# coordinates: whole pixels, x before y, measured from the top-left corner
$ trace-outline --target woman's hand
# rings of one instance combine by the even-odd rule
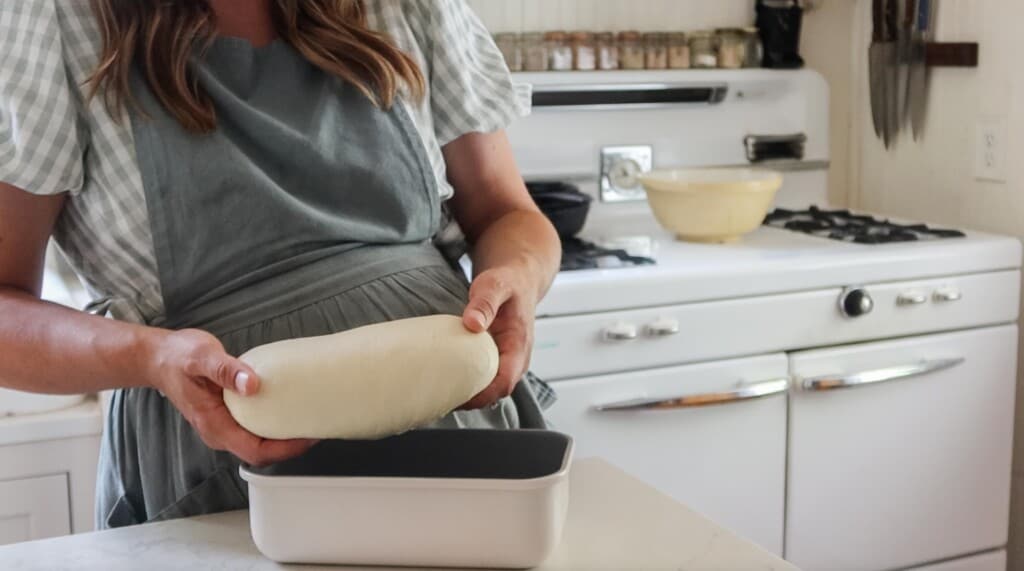
[[[259,389],[259,381],[254,371],[241,361],[227,354],[222,345],[214,336],[199,330],[183,330],[161,334],[152,350],[147,374],[150,384],[169,399],[199,434],[205,444],[212,449],[228,451],[250,465],[264,465],[292,458],[308,450],[316,441],[306,440],[277,441],[260,438],[242,428],[233,418],[224,403],[223,391],[232,390],[244,395],[254,395]]]
[[[499,367],[496,377],[489,386],[463,406],[466,410],[487,407],[502,398],[509,396],[527,370],[533,343],[534,317],[537,300],[536,279],[531,277],[527,269],[514,266],[504,266],[484,271],[473,281],[469,295],[470,299],[463,316],[463,321],[468,330],[478,333],[489,331],[495,341],[499,351]]]

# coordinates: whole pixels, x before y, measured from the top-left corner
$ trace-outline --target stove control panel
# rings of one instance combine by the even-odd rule
[[[603,202],[618,202],[641,201],[646,200],[646,195],[639,181],[639,176],[652,170],[653,166],[653,147],[649,146],[639,145],[637,146],[623,146],[603,148],[601,154],[601,191],[600,195]]]

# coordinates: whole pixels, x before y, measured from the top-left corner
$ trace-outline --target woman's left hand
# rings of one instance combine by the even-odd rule
[[[468,409],[483,408],[511,395],[516,385],[527,371],[533,344],[534,318],[537,301],[537,284],[528,269],[509,265],[496,267],[480,273],[473,281],[469,294],[469,302],[463,316],[463,321],[468,330],[478,333],[488,331],[495,340],[500,355],[498,372],[492,383],[461,408]]]

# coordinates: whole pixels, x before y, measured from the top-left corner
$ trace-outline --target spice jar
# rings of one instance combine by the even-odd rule
[[[668,67],[674,69],[686,69],[691,67],[691,57],[688,39],[685,33],[678,32],[668,35]]]
[[[705,69],[718,67],[718,54],[714,32],[704,31],[692,33],[690,36],[691,67]]]
[[[571,46],[573,54],[573,70],[589,71],[597,68],[597,52],[593,33],[586,32],[576,32],[571,35]]]
[[[559,31],[545,33],[545,41],[547,45],[548,53],[548,68],[552,71],[569,71],[573,69],[573,50],[566,33]]]
[[[595,35],[595,44],[597,56],[597,68],[601,70],[615,70],[619,69],[619,53],[614,34],[609,32],[601,33]]]
[[[543,33],[535,33],[524,34],[521,39],[521,48],[523,55],[523,67],[525,71],[531,72],[548,71],[548,53],[547,44]]]
[[[731,28],[729,29],[721,29],[717,31],[718,49],[718,63],[719,67],[729,69],[738,69],[743,67],[746,60],[747,36],[744,30]]]
[[[515,72],[522,71],[523,65],[523,55],[522,53],[519,34],[513,33],[501,33],[494,35],[495,42],[505,59],[507,65],[510,71]]]
[[[658,32],[644,34],[645,58],[645,65],[646,69],[666,69],[668,66],[668,47],[667,34]]]
[[[744,67],[749,68],[761,68],[763,64],[764,51],[759,29],[755,27],[744,28],[744,32],[746,37],[746,46]]]
[[[621,69],[630,70],[639,70],[645,68],[645,64],[646,52],[639,32],[631,31],[620,32],[618,36],[618,43],[619,61]]]

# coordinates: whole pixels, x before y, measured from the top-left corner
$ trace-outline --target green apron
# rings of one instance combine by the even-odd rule
[[[208,135],[187,134],[163,109],[137,75],[132,90],[146,114],[131,117],[157,259],[166,316],[151,325],[173,329],[200,328],[218,336],[230,354],[238,355],[255,346],[290,338],[323,335],[377,322],[434,314],[462,314],[469,285],[430,241],[439,228],[441,207],[436,182],[421,140],[403,104],[379,110],[354,86],[323,73],[281,40],[259,49],[242,40],[219,37],[203,62],[195,65],[199,83],[215,104],[219,129]],[[247,490],[238,475],[238,458],[209,449],[169,400],[151,388],[116,390],[108,415],[98,483],[97,524],[107,528],[247,507]],[[454,412],[433,427],[517,428],[545,426],[539,405],[527,383],[520,383],[514,395],[485,410]]]

